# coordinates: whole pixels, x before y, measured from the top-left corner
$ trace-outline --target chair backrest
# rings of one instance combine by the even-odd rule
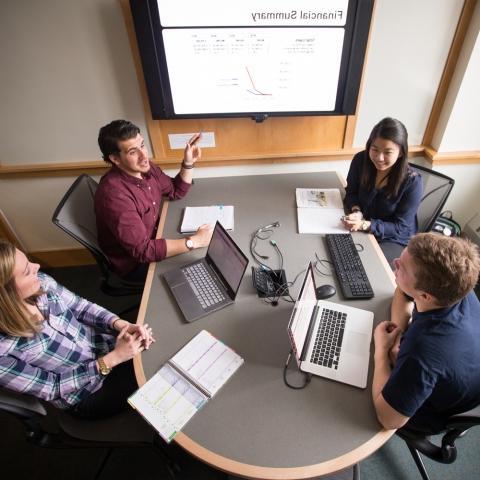
[[[43,405],[41,401],[33,396],[16,392],[0,387],[0,411],[12,415],[20,421],[25,428],[28,441],[40,447],[52,448],[67,447],[91,447],[95,448],[113,446],[140,446],[154,444],[155,432],[134,410],[130,409],[115,416],[102,419],[92,420],[76,418],[70,415],[68,411],[61,410],[47,404]]]
[[[110,262],[101,249],[98,242],[97,235],[96,219],[94,209],[94,198],[98,183],[86,174],[82,174],[75,181],[64,195],[56,209],[52,217],[53,223],[88,249],[99,265],[103,274],[108,276],[110,268]]]
[[[22,419],[29,419],[35,417],[41,417],[46,416],[47,412],[39,400],[31,396],[22,394],[0,387],[0,411],[8,412]]]
[[[454,180],[445,175],[422,166],[410,163],[411,168],[422,176],[423,184],[423,196],[417,214],[419,232],[427,232],[431,230],[437,218],[441,212],[447,200],[454,185]]]

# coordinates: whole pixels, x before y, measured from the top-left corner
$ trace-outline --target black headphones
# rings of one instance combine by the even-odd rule
[[[259,228],[259,229],[256,230],[256,233],[259,233],[268,230],[268,229],[280,227],[281,225],[279,221],[276,221],[272,223]]]
[[[258,253],[255,248],[256,246],[257,240],[267,240],[270,236],[263,237],[259,235],[263,233],[272,232],[271,228],[277,228],[281,226],[280,221],[276,221],[272,223],[261,227],[256,230],[252,235],[250,243],[250,251],[254,260],[260,265],[260,267],[266,270],[272,270],[272,268],[265,264],[259,259],[265,260],[269,259],[269,256]],[[282,267],[283,265],[283,257],[279,249],[277,244],[274,240],[270,240],[270,244],[274,247],[281,259]]]

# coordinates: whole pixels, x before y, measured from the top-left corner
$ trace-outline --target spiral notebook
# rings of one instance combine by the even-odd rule
[[[183,427],[208,400],[213,397],[244,362],[240,356],[222,342],[203,329],[162,367],[158,372],[128,399],[129,404],[141,414],[159,433],[166,442],[170,442]]]

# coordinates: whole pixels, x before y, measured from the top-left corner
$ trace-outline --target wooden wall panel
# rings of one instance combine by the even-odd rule
[[[201,131],[214,132],[215,136],[216,147],[203,149],[202,154],[205,161],[225,160],[232,159],[267,158],[287,156],[291,154],[306,154],[321,153],[327,150],[342,150],[346,119],[343,115],[322,117],[309,116],[305,117],[270,117],[262,123],[256,123],[248,118],[215,119],[165,120],[153,121],[159,126],[149,133],[155,158],[160,164],[179,158],[179,151],[169,149],[168,133],[185,133]]]

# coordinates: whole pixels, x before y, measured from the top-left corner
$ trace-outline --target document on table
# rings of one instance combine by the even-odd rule
[[[185,207],[184,214],[180,230],[183,233],[196,232],[201,225],[206,224],[215,224],[217,220],[219,221],[226,230],[234,230],[234,206],[214,205],[215,206],[195,207]]]
[[[340,190],[336,189],[296,188],[297,213],[298,229],[299,233],[323,234],[330,233],[345,233],[346,231],[340,218],[344,215],[344,210]]]
[[[193,416],[226,382],[244,362],[242,358],[231,349],[206,331],[202,330],[173,357],[147,382],[128,399],[129,403],[156,429],[165,441],[170,442],[174,437]]]
[[[207,402],[208,398],[175,370],[172,366],[167,363],[147,382],[128,399],[129,403],[155,428],[166,442],[170,442],[174,437],[202,406]]]

